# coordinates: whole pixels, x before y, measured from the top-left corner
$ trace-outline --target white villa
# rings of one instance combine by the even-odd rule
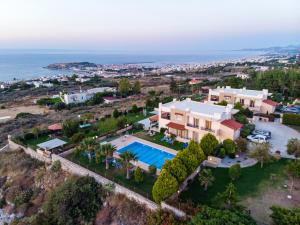
[[[227,87],[218,87],[215,89],[210,89],[209,92],[208,102],[219,103],[225,101],[230,104],[234,104],[238,102],[246,108],[247,107],[251,110],[255,112],[266,113],[273,113],[275,110],[277,103],[273,101],[268,99],[268,96],[272,95],[269,93],[267,89],[259,90],[250,90],[245,88],[239,89],[232,88],[229,86],[225,86]]]
[[[233,120],[232,116],[239,111],[233,108],[233,105],[229,104],[226,106],[221,106],[212,104],[193,101],[189,98],[182,101],[178,101],[175,99],[171,102],[164,104],[160,103],[158,110],[158,119],[159,129],[164,128],[168,128],[168,134],[172,134],[175,135],[177,140],[183,142],[188,142],[192,140],[199,142],[204,135],[208,133],[212,134],[221,141],[229,138],[230,139],[234,140],[240,136],[240,130],[243,125]]]
[[[97,87],[99,88],[88,89],[90,90],[82,91],[80,90],[79,92],[67,93],[60,92],[60,97],[62,101],[66,104],[74,104],[83,103],[87,101],[93,97],[96,93],[112,92],[116,92],[116,89],[111,87]]]

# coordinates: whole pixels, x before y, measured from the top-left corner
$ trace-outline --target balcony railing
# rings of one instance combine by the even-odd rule
[[[216,131],[210,128],[202,127],[201,126],[201,130],[208,131],[206,132],[216,133]]]
[[[187,123],[187,126],[190,127],[195,128],[199,128],[199,125],[198,125]]]

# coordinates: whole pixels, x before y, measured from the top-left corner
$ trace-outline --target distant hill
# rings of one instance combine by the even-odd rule
[[[58,70],[67,70],[75,68],[78,69],[83,69],[89,67],[97,67],[97,65],[93,63],[87,62],[73,62],[69,63],[57,63],[51,64],[45,67],[45,68],[49,69]]]
[[[300,52],[300,44],[296,45],[292,45],[281,47],[283,46],[278,46],[263,48],[249,48],[238,50],[241,51],[262,51],[270,53],[275,53],[292,54],[299,54]]]

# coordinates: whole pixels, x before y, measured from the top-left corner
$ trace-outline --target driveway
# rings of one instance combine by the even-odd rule
[[[286,146],[289,139],[292,138],[298,138],[300,141],[300,133],[297,131],[289,127],[277,122],[261,122],[259,121],[255,123],[256,127],[256,129],[261,129],[271,131],[272,135],[272,138],[270,139],[270,143],[272,146],[271,152],[274,153],[278,150],[281,152],[281,156],[287,158],[295,158],[292,156],[287,154]]]

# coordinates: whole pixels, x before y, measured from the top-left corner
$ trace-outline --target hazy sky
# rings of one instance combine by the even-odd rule
[[[300,44],[300,0],[0,0],[0,48],[78,49],[88,49],[117,52],[138,52],[151,53],[156,52],[167,53],[171,52],[194,53],[209,50],[221,50],[254,47],[265,47],[277,45]]]

